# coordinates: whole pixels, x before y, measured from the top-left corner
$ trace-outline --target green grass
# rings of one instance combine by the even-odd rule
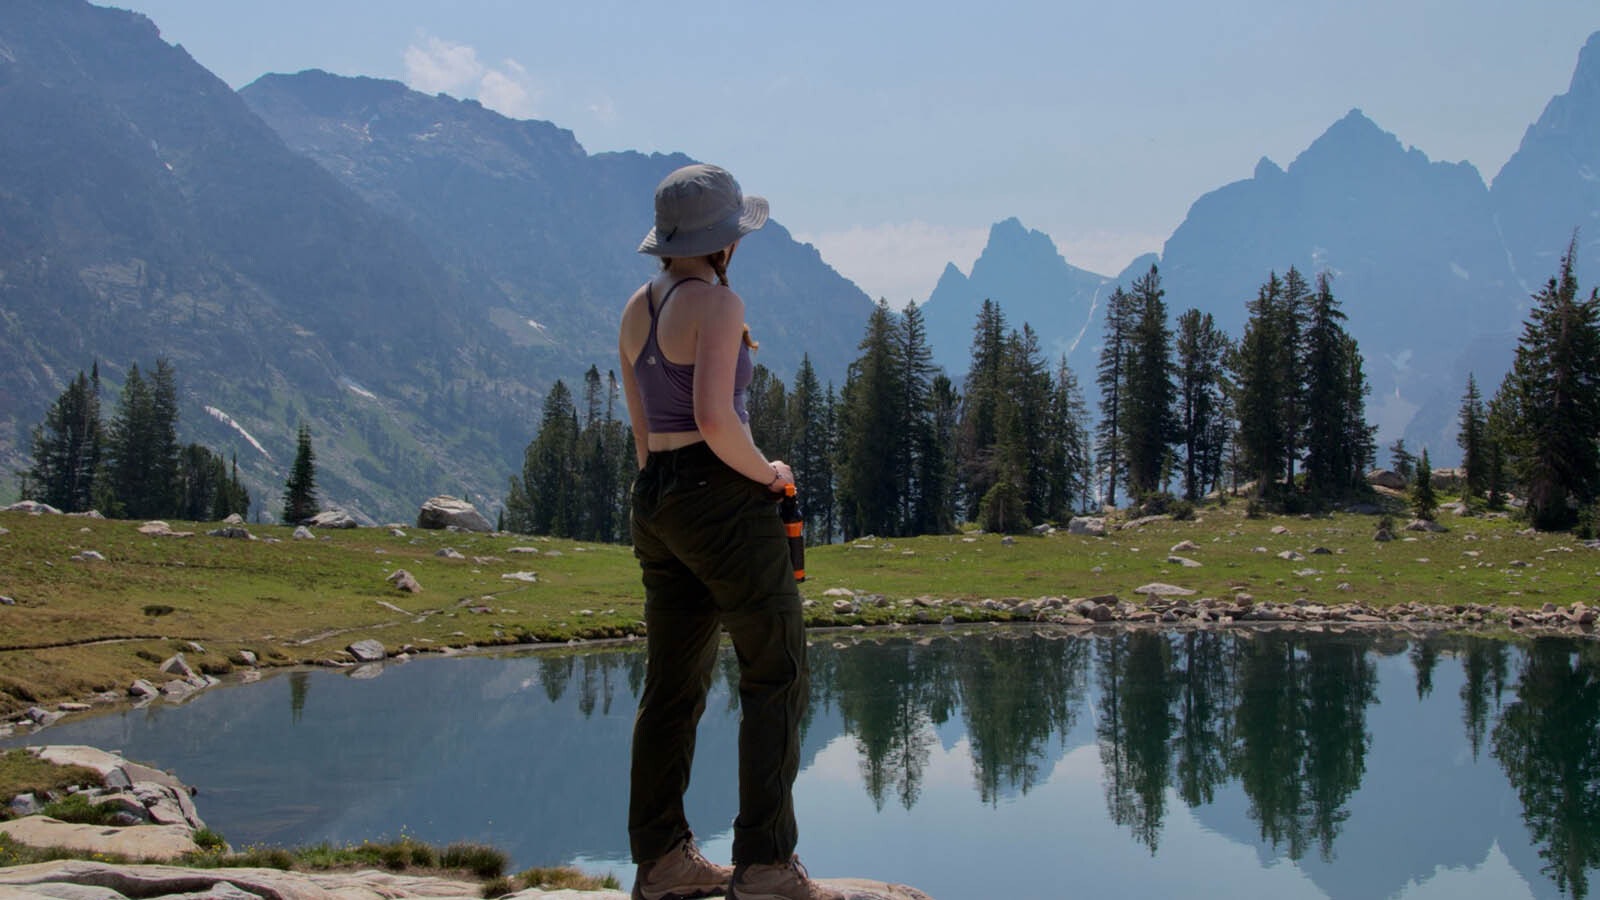
[[[134,678],[165,681],[156,664],[179,651],[199,670],[224,675],[253,651],[264,665],[313,664],[340,656],[347,644],[371,637],[396,651],[623,637],[642,633],[642,593],[630,547],[515,536],[406,530],[402,538],[382,528],[319,532],[317,541],[294,541],[287,527],[251,526],[255,542],[207,537],[208,525],[172,522],[173,529],[199,532],[193,538],[145,537],[136,522],[0,513],[0,571],[15,605],[0,607],[0,715],[104,691],[123,693]],[[1514,520],[1444,516],[1447,534],[1401,533],[1394,543],[1373,542],[1376,516],[1246,518],[1244,503],[1202,509],[1193,521],[1161,521],[1095,538],[1060,533],[1044,536],[951,535],[871,540],[808,549],[806,596],[817,601],[807,616],[813,626],[993,618],[979,608],[919,609],[899,602],[918,597],[959,600],[1115,595],[1131,601],[1135,587],[1154,581],[1174,583],[1220,599],[1247,592],[1259,600],[1373,605],[1484,603],[1526,607],[1594,600],[1591,585],[1600,579],[1600,555],[1565,534],[1525,534]],[[868,605],[857,614],[838,615],[823,591],[837,587],[888,598],[888,607]],[[384,580],[397,567],[411,571],[425,591],[402,594]],[[1181,554],[1202,564],[1188,569],[1167,561],[1172,546],[1187,539],[1199,547]],[[535,584],[504,580],[504,573],[537,571]],[[106,561],[73,561],[72,555],[92,548]],[[448,546],[467,558],[449,560],[435,554]],[[1292,549],[1307,558],[1291,562],[1276,555]],[[518,546],[537,546],[541,554],[510,554]]]
[[[24,748],[0,752],[0,798],[7,801],[18,794],[31,793],[42,801],[47,793],[63,793],[70,787],[97,787],[103,784],[103,778],[94,770],[77,766],[59,766],[41,759]],[[4,807],[0,805],[0,817],[4,816]]]

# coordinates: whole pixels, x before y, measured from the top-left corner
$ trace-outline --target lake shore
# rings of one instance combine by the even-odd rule
[[[265,669],[309,665],[345,667],[416,655],[580,645],[642,636],[642,598],[630,548],[515,535],[423,530],[402,526],[297,533],[277,525],[224,530],[202,523],[150,523],[0,511],[0,633],[0,735],[29,731],[60,716],[111,703],[177,701],[216,682],[257,678]],[[1237,502],[1180,522],[1160,517],[1113,525],[1102,537],[1053,531],[1014,537],[975,533],[858,541],[808,549],[807,620],[812,629],[900,627],[1022,621],[1049,628],[1155,627],[1450,628],[1509,635],[1563,634],[1593,637],[1600,551],[1570,535],[1532,532],[1507,519],[1445,515],[1443,525],[1374,541],[1378,517],[1352,514],[1254,519]],[[416,588],[403,590],[402,571]]]

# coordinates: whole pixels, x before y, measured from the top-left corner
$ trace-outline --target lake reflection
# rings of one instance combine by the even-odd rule
[[[817,875],[855,875],[913,883],[939,899],[1067,897],[1586,897],[1600,854],[1600,644],[1552,639],[1516,644],[1466,636],[1336,635],[1278,631],[1129,631],[1068,635],[994,629],[961,636],[925,632],[868,641],[820,634],[812,645],[813,687],[797,793],[803,858]],[[485,840],[508,849],[518,866],[570,861],[629,880],[625,826],[628,740],[643,669],[642,647],[588,654],[432,659],[391,666],[370,681],[324,671],[291,673],[253,686],[209,692],[182,706],[155,706],[55,726],[31,741],[94,744],[166,766],[200,788],[200,813],[235,845],[415,836],[428,841]],[[736,802],[736,665],[725,656],[703,724],[688,809],[709,855],[727,857]]]

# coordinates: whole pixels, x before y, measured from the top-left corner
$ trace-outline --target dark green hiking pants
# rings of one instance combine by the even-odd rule
[[[798,840],[791,789],[799,769],[799,728],[808,695],[808,673],[800,599],[773,494],[724,465],[703,442],[675,451],[650,454],[632,489],[632,537],[644,584],[647,637],[647,672],[633,734],[629,829],[632,857],[641,864],[663,855],[689,832],[682,799],[689,783],[698,722],[704,710],[721,632],[728,630],[740,668],[739,811],[734,824],[733,862],[770,863],[789,859]]]

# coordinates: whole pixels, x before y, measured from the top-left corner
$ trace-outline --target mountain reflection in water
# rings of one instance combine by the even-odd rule
[[[1585,897],[1600,860],[1600,642],[1547,639],[1516,644],[1472,636],[1274,631],[1126,631],[1074,634],[997,629],[967,633],[915,632],[879,637],[814,635],[812,691],[797,792],[804,858],[813,871],[907,881],[943,900],[996,896],[1370,897]],[[411,661],[366,681],[326,671],[288,673],[254,686],[209,692],[182,706],[159,705],[65,723],[27,741],[95,744],[170,768],[200,788],[200,813],[236,846],[412,836],[435,842],[485,840],[509,850],[517,866],[573,861],[629,878],[624,820],[631,717],[644,675],[642,648]],[[701,730],[689,811],[709,852],[726,856],[736,801],[737,666],[724,655]]]

